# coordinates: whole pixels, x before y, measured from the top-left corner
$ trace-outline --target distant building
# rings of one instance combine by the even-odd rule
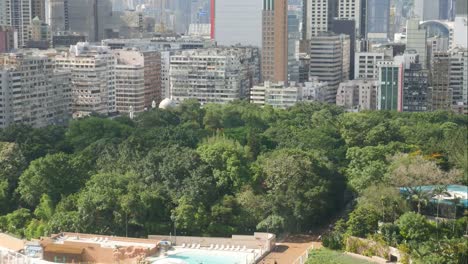
[[[355,63],[356,38],[356,21],[354,20],[340,19],[333,19],[332,24],[332,31],[337,34],[341,34],[348,35],[350,39],[349,52],[350,56],[349,67],[350,67],[349,71],[350,75],[349,74],[349,79],[354,79]]]
[[[53,33],[67,31],[85,35],[88,41],[94,42],[99,41],[107,37],[106,30],[112,28],[110,24],[112,16],[112,4],[110,0],[48,0],[46,22],[50,26]]]
[[[276,83],[266,82],[262,85],[255,86],[251,89],[250,96],[250,102],[261,106],[270,105],[276,108],[288,108],[293,106],[299,102],[316,101],[324,102],[325,98],[325,94],[327,91],[327,83],[321,82],[316,78],[302,84],[292,82],[288,85],[282,82]]]
[[[261,47],[262,43],[262,5],[263,1],[241,0],[214,0],[214,11],[212,25],[214,28],[214,38],[218,43],[219,45],[228,46],[239,44],[244,45],[250,45],[258,47]]]
[[[385,59],[385,53],[365,52],[356,52],[355,59],[354,75],[354,79],[358,79],[377,80],[379,79],[379,71],[377,63]]]
[[[10,26],[14,28],[17,33],[18,43],[18,47],[24,47],[29,39],[29,32],[32,19],[31,6],[31,0],[2,0],[0,6],[0,15],[3,25]]]
[[[420,21],[417,19],[409,19],[407,22],[407,39],[406,50],[408,51],[412,50],[416,52],[419,56],[419,62],[423,69],[427,69],[428,64],[427,57],[428,52],[427,47],[427,32],[425,28],[420,25]]]
[[[169,73],[170,87],[170,98],[176,101],[181,102],[187,99],[193,98],[197,99],[200,103],[226,103],[234,100],[248,97],[250,88],[259,83],[260,75],[260,58],[258,49],[255,48],[233,47],[231,48],[222,48],[193,50],[181,51],[174,55],[170,56],[170,69]]]
[[[454,3],[460,1],[462,2],[465,0],[457,0],[459,1],[452,0],[414,0],[414,14],[423,20],[452,20],[453,18],[455,8]]]
[[[337,0],[304,0],[304,18],[303,29],[305,33],[304,39],[310,39],[323,33],[331,31],[331,26],[332,20],[335,16],[337,8]]]
[[[70,48],[69,52],[64,52],[56,57],[56,64],[57,68],[71,71],[73,103],[73,117],[77,118],[89,115],[93,113],[104,115],[112,114],[116,112],[115,83],[115,68],[116,60],[114,55],[108,47],[100,46],[93,46],[88,43],[79,43]]]
[[[1,26],[0,24],[0,53],[10,52],[12,50],[18,48],[17,38],[17,34],[16,30],[12,27],[6,26]]]
[[[160,56],[159,52],[153,51],[142,51],[141,50],[114,50],[113,52],[117,60],[115,77],[116,101],[116,108],[119,113],[129,113],[131,108],[134,113],[142,112],[146,109],[150,109],[153,101],[158,102],[162,101],[160,73]]]
[[[263,4],[262,21],[263,26],[262,29],[262,77],[264,81],[285,82],[288,80],[288,72],[287,68],[288,64],[288,30],[287,26],[288,22],[287,7],[287,0],[265,0]]]
[[[36,17],[31,21],[30,30],[30,38],[26,44],[26,47],[29,48],[48,49],[50,45],[51,39],[51,34],[49,26],[42,21],[37,17]]]
[[[431,93],[429,85],[429,74],[428,70],[424,69],[420,63],[411,63],[410,66],[405,68],[404,75],[403,93],[402,104],[404,112],[422,112],[429,111],[430,107],[429,103],[431,95],[429,94]]]
[[[388,35],[390,30],[390,0],[363,0],[361,9],[366,11],[362,13],[365,22],[364,25],[367,39],[378,40],[383,41],[387,41],[389,37]]]
[[[430,71],[430,83],[432,88],[431,93],[430,103],[430,107],[432,111],[437,110],[451,110],[452,106],[453,98],[452,90],[450,87],[450,53],[443,51],[435,52],[432,57]]]
[[[86,36],[82,35],[75,34],[71,34],[67,32],[62,32],[60,33],[52,36],[52,47],[55,48],[61,47],[64,48],[68,48],[71,46],[75,45],[80,42],[86,42]]]
[[[450,52],[450,88],[453,94],[453,103],[452,103],[454,111],[461,113],[468,114],[468,50],[466,49],[457,48]]]
[[[337,93],[336,105],[341,106],[350,111],[373,110],[377,110],[377,91],[379,84],[377,80],[352,80],[340,83]]]
[[[34,127],[41,127],[49,125],[66,125],[71,117],[71,104],[72,100],[71,93],[70,72],[63,70],[54,70],[54,62],[52,57],[44,54],[28,52],[30,53],[20,53],[0,54],[0,129],[13,124],[23,124],[30,125]]]
[[[336,103],[336,93],[340,82],[344,81],[349,79],[349,75],[350,57],[349,50],[350,43],[349,36],[345,35],[325,34],[313,37],[310,42],[310,54],[309,77],[317,77],[320,81],[328,83],[328,90],[326,98],[327,102],[334,104]]]
[[[404,67],[403,63],[392,61],[381,61],[377,63],[379,71],[379,85],[377,93],[377,110],[385,110],[402,111],[402,101],[403,79]]]
[[[355,22],[355,35],[359,37],[363,37],[365,33],[361,30],[366,28],[361,24],[365,21],[362,20],[362,11],[366,9],[361,8],[361,2],[364,0],[339,0],[338,5],[338,14],[337,18],[340,20],[351,20]],[[334,32],[337,33],[342,33],[340,32]]]

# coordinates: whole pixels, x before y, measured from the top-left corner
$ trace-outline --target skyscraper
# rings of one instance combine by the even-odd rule
[[[262,76],[264,80],[269,81],[276,81],[274,82],[282,81],[286,82],[288,80],[287,76],[288,54],[288,35],[287,24],[288,20],[287,11],[287,0],[265,0],[264,3],[262,17],[263,26],[262,37]]]
[[[337,91],[340,83],[341,82],[349,79],[349,64],[350,56],[349,52],[350,40],[348,35],[339,35],[324,33],[312,38],[310,42],[310,54],[309,77],[318,77],[318,81],[327,82],[328,84],[328,90],[325,98],[327,102],[335,104]]]
[[[214,37],[219,45],[225,45],[225,46],[238,44],[247,45],[251,45],[261,47],[262,43],[262,1],[242,0],[214,0],[214,13],[211,18],[214,18]]]
[[[338,0],[304,0],[304,14],[305,18],[304,21],[303,30],[305,30],[305,39],[310,39],[314,36],[316,36],[321,33],[330,31],[332,20],[336,15]]]
[[[31,0],[3,0],[1,1],[7,1],[3,3],[3,7],[5,10],[0,12],[0,16],[1,15],[6,17],[5,25],[15,28],[18,33],[18,47],[24,47],[29,39],[29,29],[31,22],[32,18],[31,7]]]
[[[338,14],[337,18],[341,20],[354,20],[355,22],[356,33],[358,37],[364,36],[364,32],[361,32],[361,12],[362,14],[361,4],[362,0],[339,0],[338,7]],[[339,32],[334,32],[337,33]]]
[[[388,35],[390,24],[390,0],[363,0],[363,6],[364,10],[363,15],[365,20],[365,24],[364,24],[366,36],[369,39],[384,40],[388,40]]]
[[[77,1],[73,0],[49,0],[47,8],[48,12],[46,21],[51,27],[52,32],[69,31],[80,33],[85,35],[88,37],[88,41],[99,41],[106,37],[106,31],[110,26],[110,20],[112,16],[112,3],[108,0],[81,0]]]
[[[402,111],[402,101],[403,79],[403,75],[402,77],[404,71],[403,64],[395,61],[381,61],[377,63],[379,71],[379,85],[377,93],[377,110],[383,110]]]
[[[440,52],[435,52],[432,57],[431,64],[430,77],[430,81],[432,89],[431,96],[430,100],[431,110],[450,110],[452,106],[453,97],[452,92],[450,88],[450,54],[444,50]]]
[[[35,17],[38,17],[41,21],[45,22],[45,0],[31,0],[31,16],[34,20]]]
[[[412,50],[416,52],[419,56],[419,62],[424,69],[428,68],[427,67],[427,32],[425,28],[421,27],[419,23],[419,19],[409,19],[407,22],[407,41],[406,50]]]

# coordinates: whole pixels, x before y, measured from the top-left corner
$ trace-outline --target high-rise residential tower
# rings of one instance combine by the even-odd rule
[[[263,80],[279,82],[280,81],[286,82],[288,79],[288,73],[287,69],[288,63],[288,29],[287,0],[265,0],[264,3],[262,18],[263,25],[262,30],[262,74]]]
[[[31,16],[33,19],[37,17],[42,21],[45,22],[45,0],[31,0]]]
[[[15,28],[18,34],[18,47],[24,47],[29,39],[29,29],[31,22],[32,18],[31,5],[31,0],[2,0],[2,4],[1,8],[5,9],[0,11],[0,15],[5,17],[4,22],[6,25]]]
[[[305,33],[304,39],[309,39],[322,33],[330,31],[332,20],[336,15],[338,0],[304,0],[304,22],[303,29]]]
[[[360,30],[362,29],[361,22],[361,12],[362,14],[361,4],[362,0],[339,0],[338,7],[338,14],[337,18],[341,20],[355,20],[356,35],[359,37],[363,36],[364,34],[365,33]]]

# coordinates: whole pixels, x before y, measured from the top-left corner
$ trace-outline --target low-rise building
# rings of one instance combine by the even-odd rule
[[[340,85],[337,94],[337,100],[336,105],[341,106],[350,111],[373,110],[377,110],[377,90],[380,83],[376,80],[350,80],[352,81],[342,82]]]
[[[283,82],[275,83],[266,81],[263,85],[254,86],[251,90],[250,95],[250,102],[261,106],[270,105],[276,108],[288,108],[293,106],[299,102],[325,102],[328,88],[326,82],[321,82],[316,78],[314,78],[303,84],[292,82],[287,85]]]

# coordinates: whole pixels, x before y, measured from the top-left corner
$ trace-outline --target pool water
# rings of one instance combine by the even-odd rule
[[[253,258],[252,254],[241,252],[234,252],[212,251],[187,251],[171,255],[166,259],[177,259],[182,260],[188,264],[244,264],[251,263]]]

